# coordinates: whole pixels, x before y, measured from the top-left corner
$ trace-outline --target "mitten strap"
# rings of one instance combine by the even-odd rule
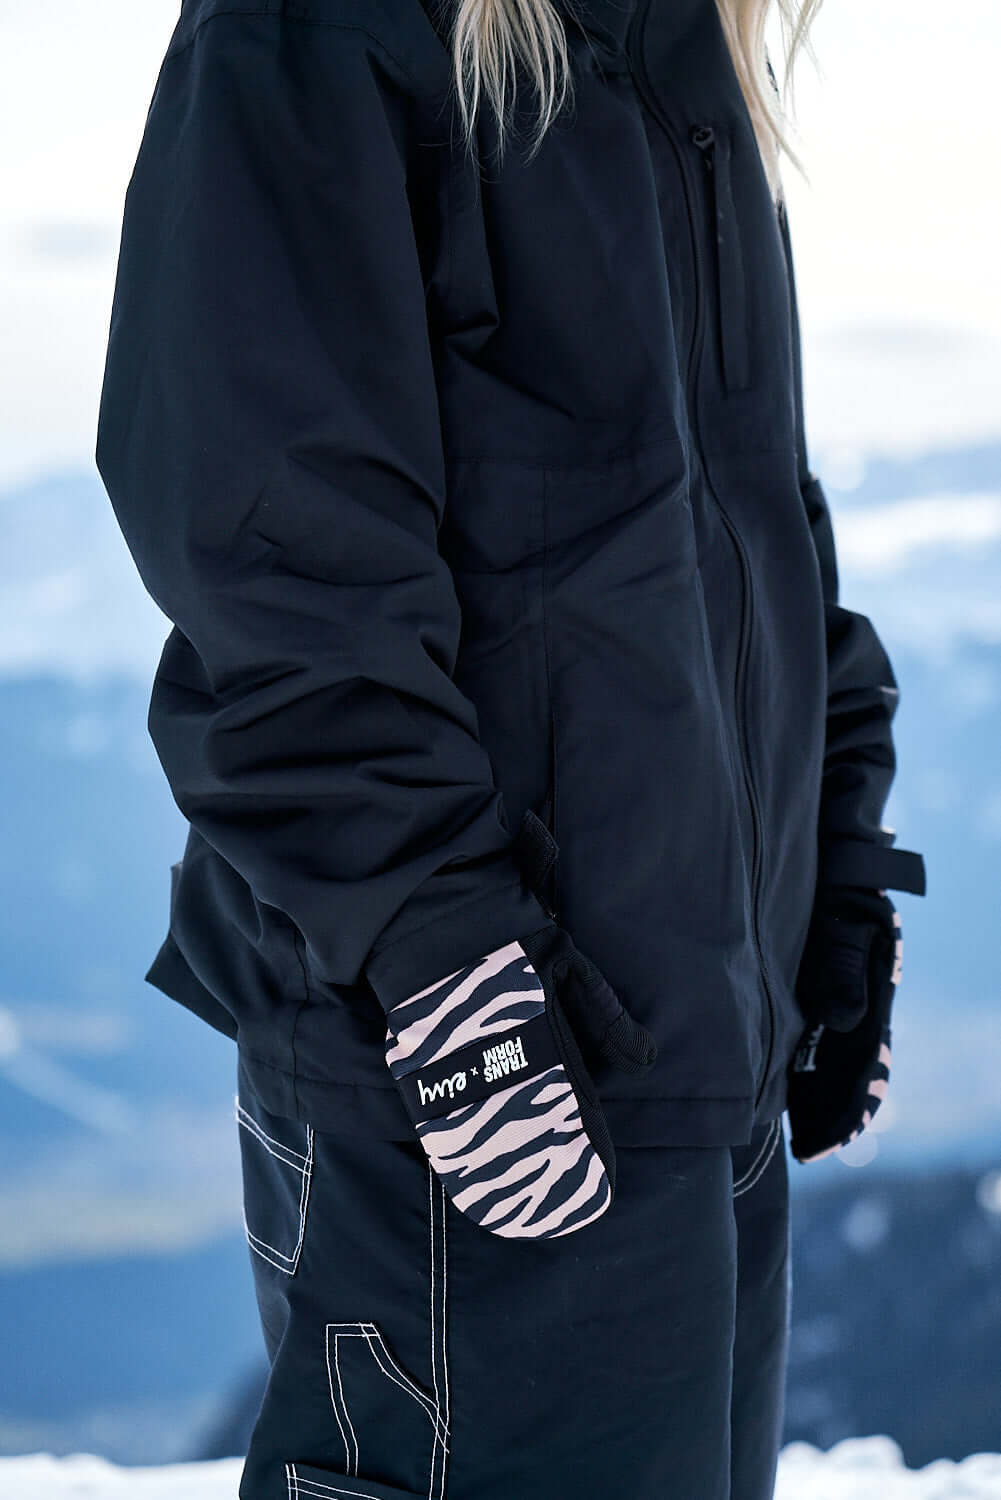
[[[818,884],[846,884],[907,891],[917,895],[926,894],[926,880],[923,856],[918,852],[861,840],[842,839],[821,847],[818,874]]]

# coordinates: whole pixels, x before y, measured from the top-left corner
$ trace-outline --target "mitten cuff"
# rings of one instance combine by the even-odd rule
[[[463,966],[476,961],[513,940],[553,924],[552,919],[519,875],[512,882],[509,871],[482,871],[482,884],[476,895],[458,902],[433,920],[373,947],[365,966],[366,976],[385,1011]]]

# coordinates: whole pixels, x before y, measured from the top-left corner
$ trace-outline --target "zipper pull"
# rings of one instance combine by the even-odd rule
[[[702,153],[706,167],[711,171],[713,167],[715,133],[712,125],[703,125],[699,126],[692,126],[690,132],[690,139]]]
[[[720,338],[725,389],[729,392],[746,389],[749,383],[749,343],[747,333],[747,305],[743,261],[730,185],[728,141],[724,133],[718,150],[716,132],[711,124],[691,126],[688,137],[701,153],[712,184],[712,201],[716,240],[717,283]]]

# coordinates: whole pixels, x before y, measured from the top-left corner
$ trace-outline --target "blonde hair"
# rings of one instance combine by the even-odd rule
[[[516,60],[526,68],[540,102],[530,157],[535,154],[549,125],[573,93],[564,21],[550,0],[456,0],[451,44],[453,66],[464,135],[471,148],[481,96],[485,95],[498,121],[498,158],[502,158],[510,125],[508,87],[513,81]],[[773,0],[715,0],[723,29],[748,110],[774,201],[781,199],[780,153],[784,152],[805,178],[804,165],[789,141],[787,130],[793,118],[784,111],[787,98],[793,103],[792,82],[793,63],[801,47],[817,62],[807,33],[822,0],[774,0],[779,13],[785,57],[781,92],[768,58],[763,35]]]

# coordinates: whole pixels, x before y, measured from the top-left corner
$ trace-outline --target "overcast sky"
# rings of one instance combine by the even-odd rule
[[[826,0],[812,29],[821,72],[802,54],[796,74],[797,143],[810,173],[810,186],[785,162],[804,333],[808,428],[814,465],[837,483],[864,453],[913,451],[930,445],[1001,435],[1001,332],[998,78],[1001,71],[1001,9],[995,0],[966,0],[958,9],[920,0]],[[160,61],[179,11],[178,0],[56,0],[33,6],[0,0],[0,126],[5,144],[0,163],[0,487],[66,464],[91,465],[123,200]],[[777,19],[773,18],[771,56],[781,58]]]

